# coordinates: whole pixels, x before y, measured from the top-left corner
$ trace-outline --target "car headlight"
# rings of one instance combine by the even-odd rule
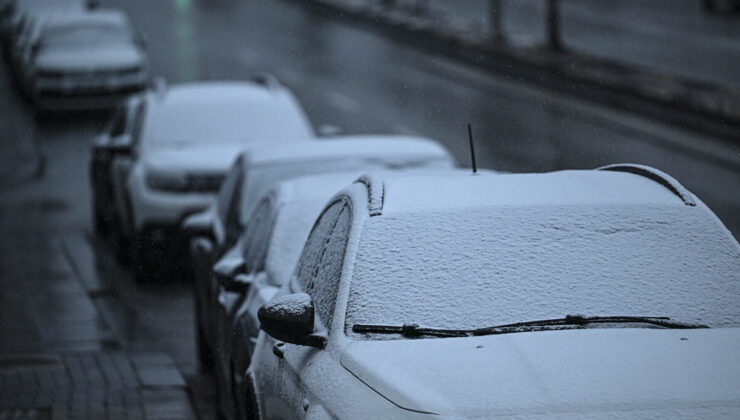
[[[146,175],[146,183],[151,189],[163,191],[182,192],[186,192],[189,187],[187,178],[185,175],[179,174],[156,172],[151,172]]]

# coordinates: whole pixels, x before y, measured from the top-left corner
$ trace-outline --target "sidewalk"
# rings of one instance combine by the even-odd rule
[[[122,351],[104,319],[100,317],[60,238],[46,229],[6,224],[10,220],[33,221],[35,210],[3,207],[0,211],[3,217],[2,234],[4,240],[0,245],[0,288],[4,291],[0,297],[0,418],[76,419],[195,419],[184,380],[169,357],[163,354]],[[23,219],[16,218],[20,210],[24,213]]]
[[[90,298],[93,291],[85,284],[61,235],[42,222],[49,214],[60,210],[51,202],[33,207],[27,202],[0,205],[0,235],[4,238],[0,243],[0,349],[0,419],[195,419],[185,381],[168,355],[124,351]]]
[[[634,60],[616,61],[612,58],[591,54],[588,50],[568,49],[568,38],[565,37],[566,50],[555,51],[539,46],[538,42],[518,43],[498,43],[490,41],[486,28],[470,19],[467,7],[446,5],[451,11],[440,21],[440,10],[426,14],[413,13],[412,7],[399,7],[389,10],[382,6],[383,0],[315,0],[300,2],[294,4],[304,5],[333,18],[361,24],[399,42],[451,57],[485,69],[499,76],[538,85],[552,91],[578,97],[596,103],[605,104],[654,119],[716,136],[736,143],[740,137],[740,89],[720,83],[715,83],[636,65]],[[699,56],[699,61],[690,65],[711,67],[713,63],[704,61]],[[673,41],[671,46],[683,48],[685,43]],[[602,41],[594,40],[590,45],[599,48]],[[430,5],[438,8],[441,3],[435,0]],[[483,12],[479,11],[475,16],[480,20]],[[568,7],[563,13],[569,13],[574,7]],[[638,51],[642,46],[632,45]],[[404,0],[407,5],[414,1]],[[735,48],[733,42],[728,48]]]

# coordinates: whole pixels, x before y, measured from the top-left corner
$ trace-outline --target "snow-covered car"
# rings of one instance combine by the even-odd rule
[[[79,110],[101,108],[113,108],[121,103],[127,95],[144,90],[149,82],[149,66],[143,39],[132,28],[125,14],[118,10],[99,10],[83,13],[58,14],[50,13],[40,19],[38,30],[32,30],[28,44],[19,60],[25,89],[40,110]]]
[[[367,176],[332,197],[314,226],[290,279],[257,313],[262,327],[246,379],[250,394],[247,403],[254,418],[297,419],[523,418],[735,418],[740,405],[740,246],[711,210],[675,180],[655,169],[634,165],[615,165],[597,170],[564,171],[542,174],[394,177]]]
[[[349,172],[302,177],[279,183],[258,202],[239,241],[223,260],[222,264],[238,264],[243,266],[243,271],[231,277],[219,276],[214,288],[217,292],[211,305],[217,310],[208,327],[216,332],[216,347],[204,349],[211,359],[218,382],[221,412],[228,418],[234,418],[236,413],[243,413],[244,390],[243,378],[249,363],[259,328],[257,309],[269,300],[290,275],[312,226],[326,202],[338,191],[358,177],[361,173]]]
[[[270,144],[284,142],[296,143],[314,141],[313,131],[299,104],[290,92],[271,77],[261,75],[252,81],[191,83],[160,88],[142,95],[134,109],[127,108],[125,120],[134,119],[129,123],[123,123],[125,134],[114,141],[98,141],[92,155],[113,156],[103,173],[109,172],[115,201],[104,199],[96,201],[113,207],[113,211],[100,211],[103,218],[115,211],[116,219],[105,222],[115,230],[123,251],[129,251],[139,281],[151,277],[152,261],[159,261],[168,256],[175,258],[187,255],[187,240],[178,241],[181,221],[191,213],[200,211],[211,204],[229,167],[241,150],[263,142]],[[103,137],[116,137],[113,133]]]
[[[244,260],[225,254],[242,236],[249,217],[261,197],[280,181],[303,176],[354,171],[393,169],[441,169],[446,170],[455,166],[455,160],[447,150],[436,142],[426,139],[398,136],[347,136],[301,144],[285,144],[255,148],[242,154],[236,161],[223,184],[214,204],[205,211],[191,216],[184,223],[184,228],[193,238],[191,242],[191,258],[195,288],[196,328],[200,361],[208,367],[210,356],[218,345],[218,333],[215,328],[219,287],[218,278],[232,278],[244,271]]]

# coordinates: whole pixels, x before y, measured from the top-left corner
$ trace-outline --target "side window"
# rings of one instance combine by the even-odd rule
[[[132,126],[131,140],[133,145],[138,145],[139,143],[142,130],[144,122],[146,110],[146,101],[142,100],[135,112],[134,119]]]
[[[336,300],[351,220],[350,207],[345,203],[339,202],[326,211],[310,236],[304,248],[297,273],[297,280],[302,289],[311,295],[314,301],[316,313],[327,328],[331,328],[331,320]]]
[[[324,243],[330,235],[336,220],[344,204],[338,201],[330,207],[322,214],[312,230],[304,246],[301,256],[297,265],[296,278],[297,284],[302,291],[307,291],[309,286],[313,284],[313,278],[323,250]]]
[[[126,126],[126,111],[127,107],[125,105],[118,109],[117,109],[112,119],[110,129],[110,137],[118,137],[124,134]]]
[[[274,224],[275,213],[273,200],[265,197],[258,205],[252,214],[246,225],[245,234],[246,242],[244,248],[244,255],[247,263],[247,267],[250,272],[263,271],[267,250]]]
[[[238,239],[241,233],[242,227],[239,220],[239,209],[237,204],[240,200],[241,190],[241,186],[243,182],[243,173],[241,160],[237,160],[229,171],[220,188],[216,198],[217,214],[226,233],[226,238],[227,246],[233,245]]]
[[[317,314],[327,328],[331,327],[332,316],[336,302],[339,284],[349,233],[351,213],[349,207],[344,205],[330,235],[325,242],[324,247],[319,264],[315,269],[312,286],[306,290],[312,296]]]

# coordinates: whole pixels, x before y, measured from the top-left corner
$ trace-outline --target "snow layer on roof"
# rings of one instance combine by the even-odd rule
[[[464,202],[453,207],[443,206],[430,210],[384,211],[382,216],[367,219],[360,241],[351,282],[346,324],[390,324],[417,323],[423,326],[445,328],[472,328],[539,319],[563,317],[568,314],[658,316],[667,316],[678,321],[707,324],[714,327],[740,326],[740,246],[705,209],[684,205],[679,199],[661,195],[657,189],[641,204],[626,199],[640,193],[640,188],[631,188],[621,201],[603,197],[605,201],[589,200],[568,188],[550,193],[547,200],[533,197],[526,191],[509,191],[514,196],[506,199],[496,195],[475,197],[484,204],[474,206]],[[503,186],[493,189],[500,194]]]
[[[250,162],[245,162],[245,170],[246,174],[241,197],[241,217],[246,220],[260,197],[263,195],[279,181],[304,176],[331,173],[356,171],[360,172],[384,170],[395,170],[426,171],[436,169],[450,170],[454,162],[446,155],[409,154],[400,156],[393,153],[387,154],[381,151],[375,154],[359,150],[353,155],[334,154],[330,155],[310,154],[303,159],[287,160],[277,160],[270,163],[264,162],[258,165],[250,165]],[[288,148],[317,150],[307,146],[305,144],[291,143]],[[325,142],[321,141],[310,142],[312,145]],[[349,141],[344,143],[353,143]]]
[[[683,205],[681,198],[653,180],[635,174],[606,171],[582,170],[570,170],[557,172],[534,174],[480,174],[467,177],[450,177],[443,174],[436,176],[402,177],[396,178],[388,177],[384,179],[386,199],[384,205],[384,211],[404,211],[417,209],[462,207],[496,205],[576,205],[595,204],[646,203]]]
[[[432,140],[417,137],[382,135],[381,136],[355,135],[356,136],[335,137],[329,140],[325,139],[298,147],[279,145],[273,147],[250,151],[244,158],[252,165],[264,164],[269,162],[303,160],[323,158],[336,158],[348,156],[383,157],[396,156],[400,159],[406,157],[439,157],[454,162],[454,158],[443,146]]]

